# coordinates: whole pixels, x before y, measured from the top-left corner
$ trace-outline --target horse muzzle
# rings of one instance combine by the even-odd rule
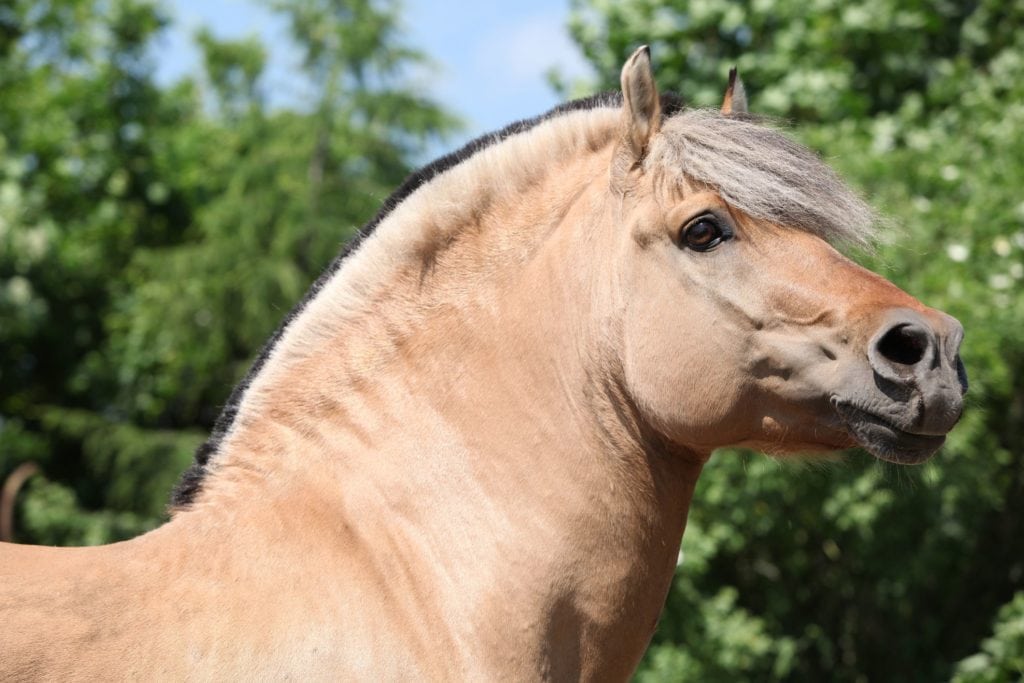
[[[870,382],[855,383],[832,397],[833,407],[850,435],[864,448],[880,459],[903,464],[924,462],[944,444],[945,436],[960,419],[968,386],[966,371],[959,354],[964,328],[953,318],[938,311],[897,308],[886,312],[877,331],[868,342],[867,357],[872,373]]]

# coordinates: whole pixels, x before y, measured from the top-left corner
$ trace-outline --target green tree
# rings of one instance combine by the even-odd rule
[[[1002,605],[1024,586],[1024,349],[1024,209],[1018,189],[1024,181],[1024,35],[1021,31],[1022,2],[912,3],[878,0],[857,3],[577,1],[571,29],[607,88],[616,85],[620,61],[639,43],[652,43],[660,84],[700,106],[718,106],[728,67],[737,63],[751,94],[752,110],[802,121],[793,132],[822,153],[892,217],[877,254],[859,258],[926,302],[959,317],[968,332],[962,353],[972,381],[967,412],[942,452],[928,465],[914,469],[887,467],[854,452],[841,464],[823,468],[779,464],[763,457],[729,451],[714,455],[698,486],[673,591],[639,679],[673,681],[795,680],[933,681],[950,678],[958,661],[981,650],[958,669],[964,675],[999,659],[992,645],[981,645]],[[1011,677],[974,677],[964,680],[1015,680]]]
[[[425,144],[452,127],[456,121],[404,80],[424,57],[402,45],[395,5],[387,1],[275,2],[303,55],[309,100],[289,108],[269,109],[262,82],[266,51],[255,38],[225,42],[206,30],[197,32],[204,73],[163,89],[153,82],[152,42],[169,23],[160,5],[144,0],[52,0],[44,4],[19,0],[0,11],[0,345],[0,478],[27,459],[40,463],[44,475],[32,479],[19,499],[19,541],[61,544],[99,543],[135,535],[159,523],[174,483],[216,417],[220,406],[264,341],[342,245],[400,182]]]
[[[725,72],[734,64],[758,94],[759,112],[807,121],[834,121],[870,117],[899,110],[909,94],[943,94],[941,105],[953,104],[960,89],[949,77],[953,70],[985,66],[1005,49],[1015,47],[1024,12],[1022,3],[987,0],[967,2],[931,2],[923,0],[798,1],[734,0],[703,0],[699,2],[640,0],[617,2],[574,0],[570,31],[587,58],[596,66],[602,88],[618,89],[618,69],[637,44],[650,44],[655,55],[659,55],[659,76],[698,106],[717,105]]]
[[[171,244],[180,237],[188,221],[188,207],[156,173],[157,151],[148,132],[171,123],[173,116],[149,78],[148,40],[167,23],[157,6],[143,2],[55,2],[38,4],[18,1],[0,8],[3,39],[0,46],[0,263],[0,349],[0,473],[29,458],[39,461],[51,480],[36,480],[25,508],[25,528],[46,527],[47,532],[27,537],[52,542],[97,542],[115,535],[131,535],[152,525],[144,518],[155,505],[104,511],[106,453],[79,459],[87,435],[110,430],[105,396],[113,382],[82,383],[83,362],[104,337],[103,314],[112,304],[112,284],[138,248]],[[154,442],[153,454],[158,460],[169,451]],[[186,432],[181,443],[195,443]]]
[[[1024,679],[1024,591],[1016,595],[1013,600],[1001,609],[995,622],[992,636],[984,640],[980,652],[965,659],[958,664],[954,678],[954,683],[1007,683]]]

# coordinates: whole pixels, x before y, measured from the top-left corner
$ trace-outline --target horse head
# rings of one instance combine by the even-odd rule
[[[628,392],[647,419],[670,440],[701,453],[731,443],[777,453],[830,450],[859,445],[883,460],[916,464],[933,455],[961,415],[968,380],[958,353],[964,330],[954,318],[926,306],[891,283],[850,261],[832,245],[868,245],[874,214],[816,155],[747,115],[744,89],[733,71],[721,112],[684,110],[664,117],[646,48],[639,49],[622,68],[623,104],[618,144],[609,179],[619,198],[617,276],[621,290],[621,361]]]

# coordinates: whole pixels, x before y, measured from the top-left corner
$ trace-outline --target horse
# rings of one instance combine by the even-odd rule
[[[747,111],[744,86],[733,70],[721,109],[694,109],[657,90],[647,48],[638,49],[622,67],[620,93],[579,100],[481,139],[413,174],[314,285],[256,360],[174,493],[169,522],[135,539],[100,547],[57,548],[3,545],[0,559],[0,670],[6,680],[627,679],[651,639],[671,581],[695,483],[714,449],[741,445],[778,454],[827,452],[859,445],[881,459],[909,465],[931,457],[960,417],[968,381],[959,354],[962,326],[840,254],[839,247],[871,244],[876,213],[815,154]]]

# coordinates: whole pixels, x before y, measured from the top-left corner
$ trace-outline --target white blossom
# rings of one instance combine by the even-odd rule
[[[947,254],[951,260],[958,262],[962,262],[966,261],[970,254],[970,250],[968,246],[961,244],[955,243],[947,246]]]

